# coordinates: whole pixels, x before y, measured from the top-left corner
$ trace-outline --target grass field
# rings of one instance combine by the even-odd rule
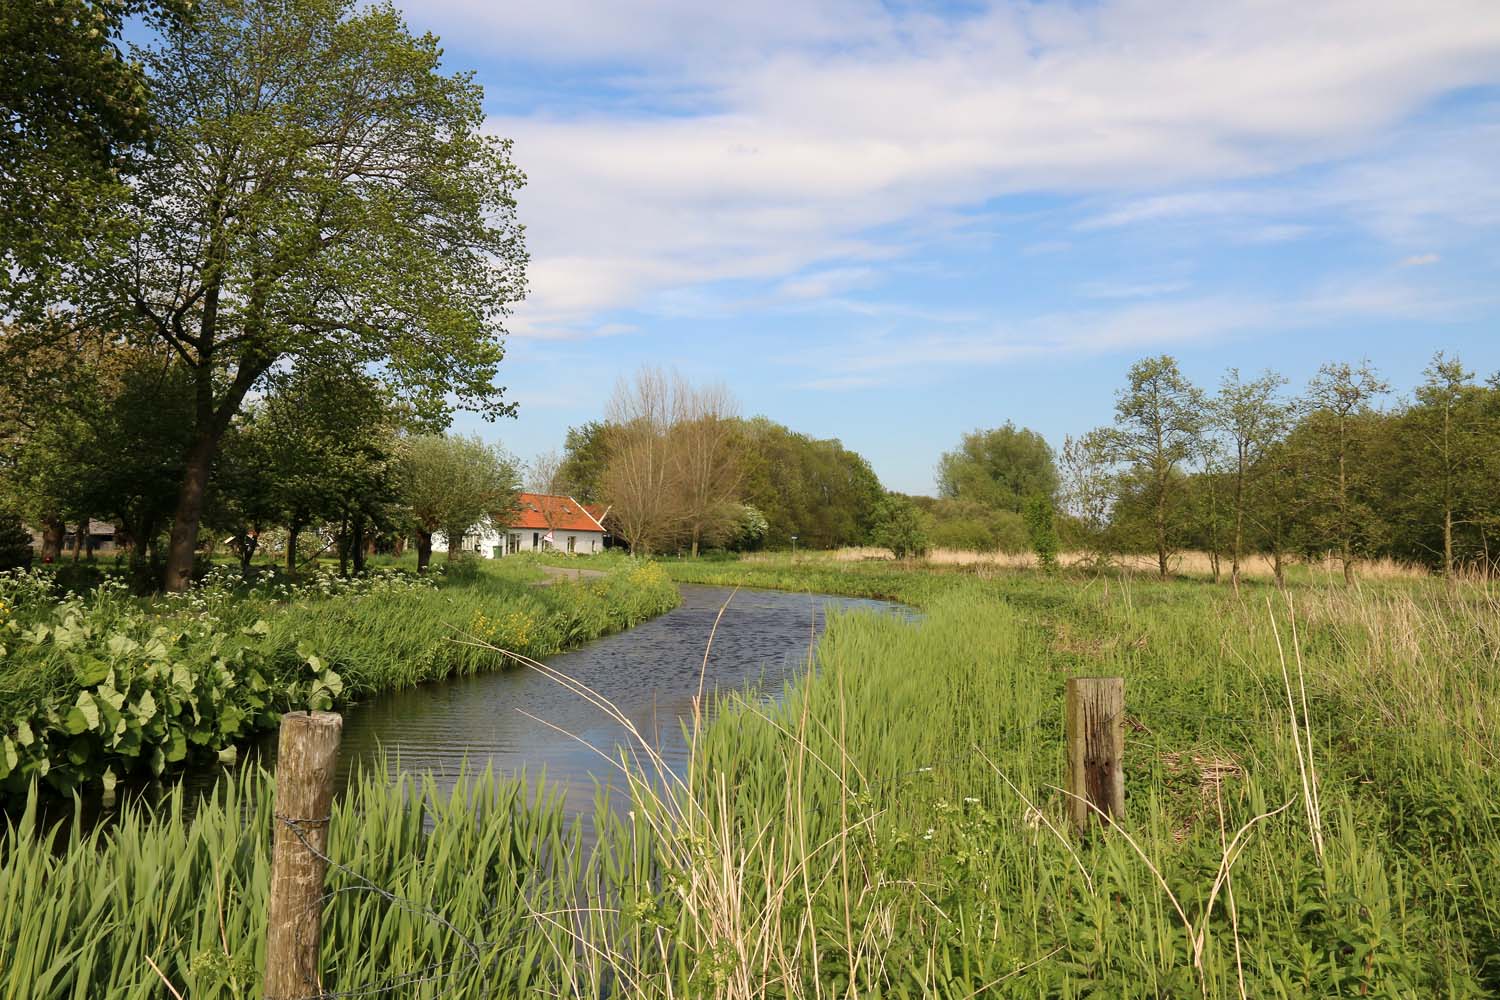
[[[621,817],[602,816],[598,852],[586,859],[561,812],[513,782],[480,779],[443,804],[412,790],[369,784],[344,801],[333,821],[334,858],[400,898],[374,893],[344,870],[331,873],[323,983],[329,991],[394,986],[393,996],[912,997],[1479,997],[1500,994],[1500,732],[1500,598],[1482,584],[1392,578],[1349,589],[1306,579],[1288,590],[1133,579],[767,559],[665,564],[676,579],[891,597],[920,605],[922,621],[834,614],[811,673],[777,702],[732,705],[699,738],[683,783]],[[262,949],[270,779],[252,775],[221,803],[201,809],[190,824],[131,819],[53,859],[30,847],[24,821],[0,850],[0,954],[27,956],[0,968],[0,996],[167,996],[164,978],[186,997],[251,996]],[[1077,838],[1064,826],[1062,689],[1074,674],[1125,677],[1127,815],[1118,828]]]

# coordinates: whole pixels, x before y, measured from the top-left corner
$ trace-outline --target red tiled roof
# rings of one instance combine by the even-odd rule
[[[518,509],[509,520],[508,527],[536,530],[546,530],[603,532],[603,528],[584,506],[570,497],[544,494],[521,493],[518,498]]]

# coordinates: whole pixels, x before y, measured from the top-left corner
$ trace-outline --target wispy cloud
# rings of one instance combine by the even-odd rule
[[[707,6],[686,0],[582,0],[501,6],[470,0],[437,0],[414,9],[424,23],[545,62],[608,68],[614,88],[672,91],[673,114],[508,112],[489,127],[516,140],[516,157],[532,179],[520,202],[533,253],[532,296],[517,315],[524,332],[571,329],[603,309],[647,308],[661,291],[737,279],[795,283],[810,270],[831,274],[903,252],[903,234],[955,208],[1023,191],[1122,198],[1083,225],[1116,228],[1172,219],[1245,217],[1265,240],[1299,236],[1297,208],[1355,213],[1390,239],[1413,237],[1433,215],[1452,211],[1455,184],[1433,184],[1434,170],[1480,192],[1479,218],[1500,212],[1494,166],[1472,158],[1484,135],[1424,163],[1356,159],[1423,104],[1452,90],[1500,78],[1500,24],[1490,0],[1327,0],[1246,0],[1209,4],[1178,0],[1115,0],[1090,5],[992,5],[956,17],[841,0]],[[1331,179],[1319,193],[1234,188],[1330,161],[1349,163],[1342,197]]]

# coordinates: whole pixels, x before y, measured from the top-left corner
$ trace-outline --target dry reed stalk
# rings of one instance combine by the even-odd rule
[[[1323,862],[1324,854],[1320,810],[1316,787],[1316,772],[1311,762],[1312,747],[1309,733],[1305,747],[1303,741],[1303,731],[1307,729],[1307,709],[1300,646],[1296,641],[1295,620],[1290,595],[1287,595],[1289,614],[1292,614],[1293,636],[1299,682],[1302,692],[1303,718],[1299,721],[1283,644],[1269,596],[1267,598],[1267,606],[1277,647],[1302,789],[1302,796],[1311,838],[1319,861]]]
[[[915,562],[932,566],[953,566],[992,570],[1034,570],[1039,566],[1033,553],[995,550],[959,550],[939,548],[931,550]],[[1429,577],[1429,571],[1423,566],[1383,557],[1378,559],[1360,561],[1357,565],[1358,576],[1364,580],[1403,580]],[[865,546],[843,548],[826,552],[799,553],[798,559],[810,562],[852,563],[870,561],[896,561],[889,549]],[[1214,563],[1210,552],[1185,550],[1171,555],[1169,562],[1173,574],[1204,578],[1214,577]],[[1109,556],[1109,565],[1125,572],[1148,576],[1158,575],[1156,555],[1148,553],[1126,553]],[[1241,575],[1243,579],[1273,580],[1275,576],[1274,562],[1270,555],[1251,553],[1241,557]],[[1342,569],[1335,556],[1328,555],[1315,560],[1284,559],[1284,567],[1301,566],[1334,582],[1342,583]],[[1097,558],[1085,551],[1069,551],[1058,554],[1058,564],[1066,568],[1092,567]],[[781,555],[776,553],[756,553],[742,557],[747,562],[775,562]],[[1219,561],[1219,577],[1227,580],[1229,573],[1229,557],[1221,554]]]

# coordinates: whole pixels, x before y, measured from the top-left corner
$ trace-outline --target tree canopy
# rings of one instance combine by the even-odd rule
[[[1054,497],[1060,484],[1052,448],[1038,432],[1008,422],[1000,427],[966,433],[957,448],[942,455],[937,466],[937,483],[940,496],[951,499],[973,501],[991,509],[1022,513],[1029,498],[1036,496]]]
[[[196,6],[190,21],[158,20],[160,42],[143,52],[156,137],[139,162],[123,212],[129,235],[123,254],[100,247],[79,287],[81,309],[167,347],[193,383],[192,446],[187,453],[168,557],[166,586],[178,590],[187,582],[211,468],[221,439],[251,389],[286,360],[377,372],[427,418],[439,422],[454,404],[498,416],[513,411],[493,382],[502,356],[500,318],[523,290],[525,257],[513,196],[524,179],[509,159],[509,144],[484,134],[481,91],[468,74],[445,75],[436,37],[413,35],[390,7],[357,8],[348,0],[211,0]]]

